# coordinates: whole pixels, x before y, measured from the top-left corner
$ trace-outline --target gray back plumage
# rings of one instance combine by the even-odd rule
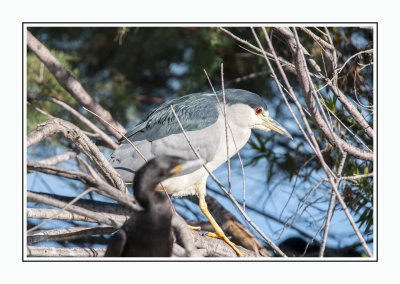
[[[189,131],[200,130],[216,122],[219,115],[219,109],[216,97],[213,93],[194,93],[170,101],[163,104],[149,113],[147,117],[135,127],[124,135],[132,141],[137,141],[144,140],[153,141],[167,136],[173,134],[181,133],[181,130],[170,108],[172,104],[176,113],[185,131]],[[263,100],[258,95],[245,90],[237,89],[225,89],[226,103],[229,105],[240,103],[246,104],[253,108],[261,106],[265,109],[268,109]],[[221,105],[223,101],[222,91],[216,92]],[[127,144],[127,141],[122,142]]]

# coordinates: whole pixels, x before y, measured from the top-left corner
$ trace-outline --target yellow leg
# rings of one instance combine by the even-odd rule
[[[227,244],[231,246],[234,251],[241,257],[243,256],[241,252],[236,248],[235,244],[228,239],[222,230],[208,210],[206,201],[205,201],[204,197],[199,197],[199,206],[204,215],[205,215],[212,225],[216,232],[216,236],[223,239]],[[214,236],[212,232],[210,236]]]

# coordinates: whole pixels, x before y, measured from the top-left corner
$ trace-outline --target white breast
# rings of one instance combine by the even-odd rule
[[[234,105],[229,107],[227,114],[229,124],[228,125],[228,142],[229,156],[230,158],[236,154],[247,142],[251,134],[251,129],[255,122],[248,119],[252,116],[254,111],[249,107],[244,105]],[[163,184],[169,193],[175,196],[191,195],[196,194],[198,190],[205,191],[205,185],[208,174],[204,167],[194,172],[186,175],[171,178],[163,182]],[[212,171],[213,171],[225,162],[227,161],[227,153],[225,127],[225,118],[221,115],[213,127],[212,134],[220,136],[215,139],[209,139],[209,141],[217,141],[218,145],[212,145],[217,146],[217,150],[213,158],[209,159],[206,165]],[[206,139],[203,135],[202,139]]]

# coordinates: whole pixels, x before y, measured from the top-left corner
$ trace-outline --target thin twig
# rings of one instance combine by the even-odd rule
[[[331,198],[329,203],[328,212],[326,218],[325,228],[319,252],[319,257],[323,257],[326,245],[330,223],[331,218],[332,218],[334,206],[336,199],[336,194],[333,190],[331,193]],[[340,182],[340,177],[342,173],[344,166],[345,161],[347,157],[347,153],[346,152],[342,152],[342,157],[336,176],[338,177],[336,180],[336,184],[337,188],[339,188]]]
[[[108,226],[74,226],[76,227],[64,228],[60,229],[42,230],[35,233],[27,237],[27,245],[39,242],[48,241],[53,241],[57,242],[74,240],[83,238],[94,235],[105,235],[110,234],[116,231],[116,229],[112,227]]]
[[[228,170],[228,188],[230,194],[231,192],[231,173],[230,160],[229,149],[228,130],[228,126],[226,108],[226,99],[225,95],[224,78],[223,67],[223,63],[221,63],[221,85],[222,89],[223,107],[223,111],[225,126],[226,149],[227,160]]]
[[[98,221],[94,219],[85,216],[70,212],[66,211],[60,212],[60,209],[35,208],[26,208],[26,217],[32,219],[47,219],[52,217],[54,221],[55,220],[79,221],[89,222],[93,222],[98,223]],[[127,220],[129,215],[123,215],[103,212],[107,214],[108,218],[112,219],[119,225],[121,225]],[[99,212],[101,208],[98,210],[92,210]],[[76,202],[75,205],[79,205]],[[80,204],[79,207],[83,207]]]
[[[241,157],[240,152],[237,146],[235,138],[233,134],[233,132],[228,121],[226,120],[230,133],[232,137],[233,142],[235,146],[236,153],[238,156],[238,157],[241,167],[242,174],[243,196],[245,196],[246,189],[245,182],[245,178],[244,165]],[[205,74],[207,78],[211,88],[214,94],[220,108],[221,112],[223,112],[221,102],[220,102],[215,90],[207,73],[205,69],[204,70]],[[243,207],[245,210],[245,203],[242,204],[244,204]],[[245,197],[243,201],[245,202]]]
[[[95,188],[91,187],[89,188],[80,194],[71,201],[68,203],[63,207],[61,207],[59,211],[49,218],[41,223],[27,230],[27,233],[33,232],[34,231],[51,221],[56,218],[58,214],[60,214],[66,210],[77,201],[87,194],[95,190]]]
[[[77,156],[77,153],[73,151],[67,151],[61,154],[49,157],[39,161],[40,163],[50,165],[55,165],[62,162],[68,161],[68,160]]]
[[[76,110],[65,102],[56,98],[49,96],[39,95],[28,92],[27,97],[29,98],[27,99],[40,100],[45,100],[53,103],[57,105],[58,105],[66,110],[78,119],[89,128],[99,135],[99,137],[109,145],[112,149],[116,149],[118,145],[106,134],[98,127],[83,115]]]
[[[64,169],[59,167],[47,165],[42,164],[37,162],[33,162],[28,160],[27,163],[27,168],[28,172],[37,172],[37,171],[62,177],[77,180],[90,187],[94,187],[104,195],[119,202],[121,204],[135,211],[141,210],[142,208],[132,196],[122,191],[118,190],[114,187],[103,181],[100,182],[89,175],[85,173],[77,171]]]
[[[332,44],[327,42],[315,34],[307,28],[305,27],[299,27],[299,28],[310,36],[321,46],[322,50],[326,53],[327,52],[323,49],[325,48],[329,49],[332,52],[335,48]]]
[[[102,223],[109,225],[115,228],[118,228],[118,224],[113,220],[108,218],[106,214],[101,213],[97,212],[93,212],[89,210],[72,205],[70,205],[65,209],[71,212],[85,216],[97,220]],[[67,207],[68,203],[61,201],[53,199],[53,198],[28,191],[27,194],[27,200],[32,202],[41,203],[60,208]]]

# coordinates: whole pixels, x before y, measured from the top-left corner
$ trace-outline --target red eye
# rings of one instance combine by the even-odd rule
[[[255,111],[256,114],[260,114],[262,111],[262,109],[260,108],[256,108]]]

